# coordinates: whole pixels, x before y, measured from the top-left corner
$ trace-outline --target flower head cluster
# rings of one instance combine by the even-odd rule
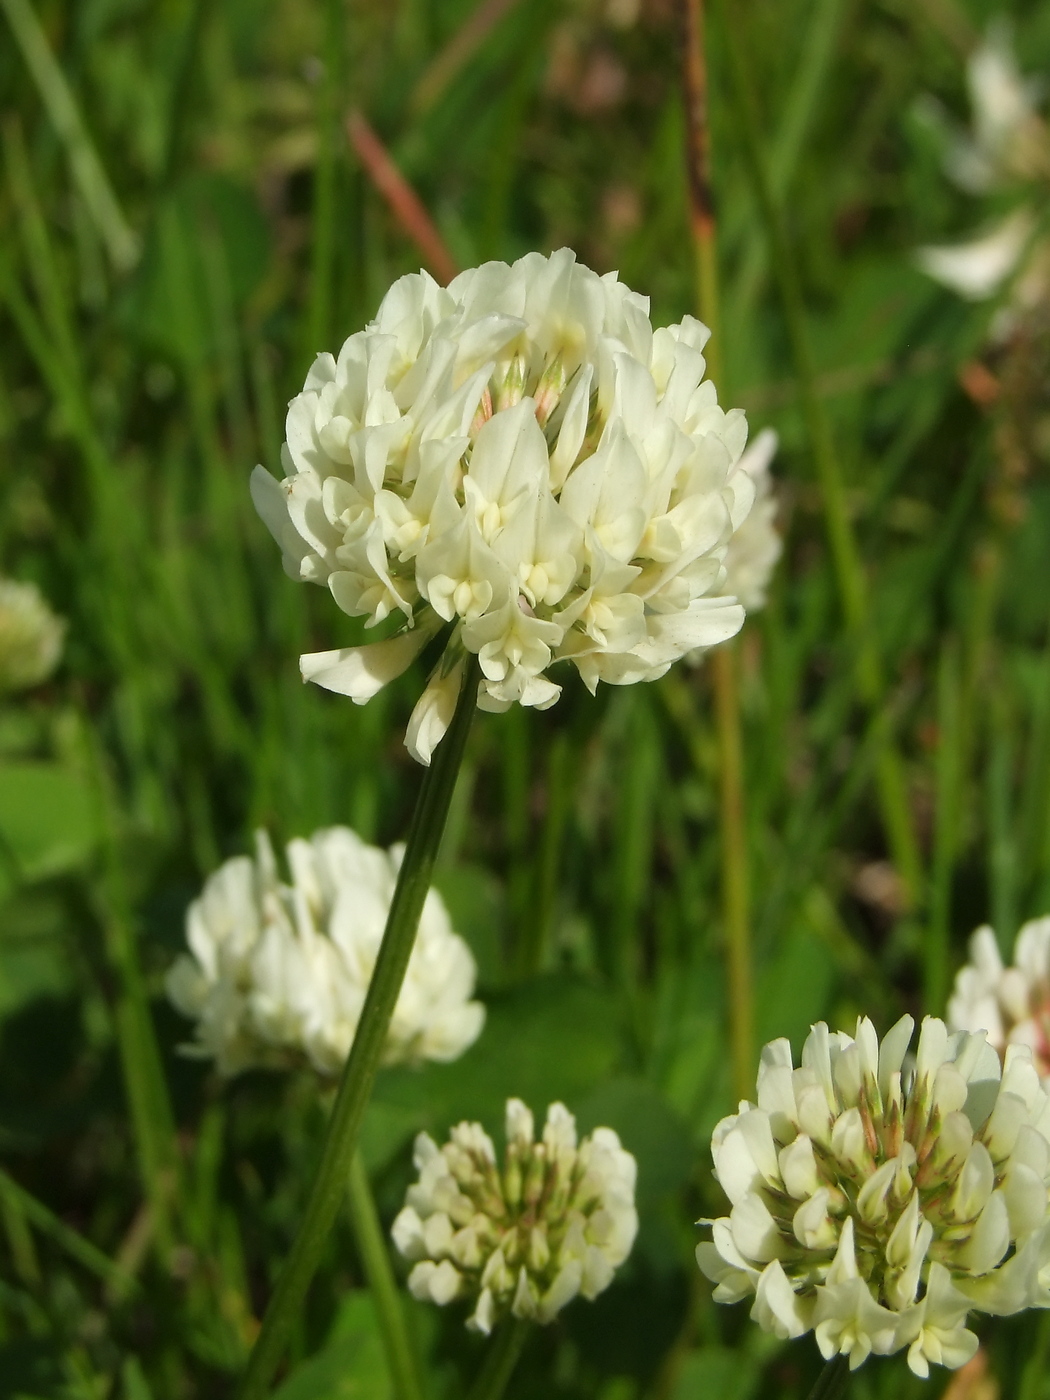
[[[945,165],[950,178],[965,191],[977,195],[990,195],[1013,189],[1019,193],[1014,207],[973,239],[961,245],[935,246],[919,249],[918,263],[929,275],[970,300],[983,300],[994,295],[1013,278],[1009,304],[993,324],[993,335],[999,340],[1008,336],[1019,321],[1050,301],[1050,244],[1043,237],[1033,240],[1050,188],[1050,132],[1036,109],[1039,85],[1020,76],[1005,26],[994,26],[970,59],[967,73],[973,114],[973,133],[960,136],[948,130]],[[927,112],[941,126],[948,124],[938,110],[928,106]]]
[[[187,936],[192,956],[182,955],[168,974],[168,993],[178,1010],[197,1020],[197,1052],[215,1058],[221,1073],[232,1074],[250,1066],[290,1063],[304,1056],[321,1074],[336,1074],[348,1055],[377,956],[402,854],[399,847],[387,852],[368,845],[346,827],[319,830],[310,840],[294,839],[286,849],[293,883],[282,883],[267,835],[259,831],[255,859],[235,856],[211,875],[187,914]],[[469,948],[454,931],[439,893],[432,889],[427,893],[417,938],[387,1036],[385,1062],[455,1059],[478,1037],[484,1020],[484,1006],[471,999],[477,970]]]
[[[855,1037],[814,1026],[795,1069],[787,1041],[775,1041],[764,1048],[758,1080],[758,1101],[719,1123],[712,1142],[716,1177],[733,1204],[730,1216],[712,1222],[713,1242],[699,1245],[697,1259],[722,1303],[754,1296],[751,1316],[766,1330],[788,1338],[813,1330],[824,1357],[847,1353],[852,1368],[871,1355],[907,1349],[911,1371],[926,1377],[931,1362],[957,1368],[975,1352],[978,1338],[964,1326],[969,1309],[1007,1315],[1031,1306],[1050,1307],[1050,1106],[1026,1047],[1010,1046],[1003,1067],[982,1033],[950,1035],[942,1021],[927,1017],[922,1026],[913,1069],[903,1070],[914,1022],[905,1016],[880,1043],[870,1021],[860,1019]]]
[[[26,689],[45,680],[55,668],[61,654],[66,623],[53,613],[37,587],[32,583],[0,579],[0,694]]]
[[[258,467],[251,482],[256,509],[281,545],[290,575],[327,586],[341,609],[374,625],[400,614],[404,631],[385,642],[302,657],[303,677],[363,703],[410,664],[431,638],[446,630],[446,649],[410,722],[407,744],[424,763],[450,723],[468,651],[479,657],[481,707],[551,706],[561,691],[547,673],[554,661],[571,661],[589,687],[656,679],[685,653],[725,640],[740,628],[744,611],[726,590],[724,559],[731,538],[750,510],[755,485],[739,461],[747,438],[744,414],[720,408],[701,353],[709,332],[693,318],[654,332],[645,300],[608,275],[600,278],[563,249],[548,258],[531,253],[512,265],[495,262],[464,272],[444,290],[425,273],[403,277],[390,288],[372,324],[346,341],[337,357],[321,354],[289,409],[281,484]]]
[[[730,541],[725,560],[727,591],[737,598],[748,614],[765,606],[772,572],[782,552],[783,542],[775,527],[778,505],[770,469],[778,444],[778,436],[774,429],[764,428],[746,449],[738,466],[750,475],[755,485],[755,498],[751,510]]]
[[[414,1161],[420,1174],[393,1226],[393,1238],[402,1255],[415,1263],[408,1280],[412,1295],[441,1304],[463,1297],[474,1304],[467,1326],[486,1333],[507,1313],[546,1324],[578,1294],[591,1300],[605,1289],[631,1250],[638,1226],[634,1201],[636,1162],[610,1128],[599,1128],[579,1142],[574,1118],[560,1102],[550,1106],[541,1139],[535,1142],[533,1115],[519,1099],[510,1099],[506,1107],[506,1150],[501,1171],[492,1140],[477,1123],[461,1123],[452,1130],[450,1141],[440,1148],[425,1132],[416,1139]]]
[[[1002,1055],[1010,1043],[1028,1046],[1037,1070],[1044,1082],[1050,1079],[1050,916],[1026,923],[1019,932],[1014,946],[1013,965],[1005,968],[993,930],[986,925],[978,929],[970,940],[970,961],[958,972],[946,1019],[952,1030],[985,1031],[990,1044]]]

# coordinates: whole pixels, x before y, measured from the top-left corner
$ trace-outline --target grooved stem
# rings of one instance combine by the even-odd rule
[[[320,1162],[303,1219],[267,1309],[239,1391],[239,1400],[262,1400],[280,1360],[344,1197],[360,1127],[376,1076],[388,1029],[408,965],[476,705],[478,668],[475,657],[467,665],[453,721],[423,777],[376,965],[333,1107]]]
[[[424,1388],[418,1368],[416,1355],[406,1323],[399,1286],[391,1265],[388,1249],[363,1161],[358,1150],[351,1161],[348,1190],[348,1203],[355,1237],[378,1318],[396,1395],[402,1400],[423,1400]]]

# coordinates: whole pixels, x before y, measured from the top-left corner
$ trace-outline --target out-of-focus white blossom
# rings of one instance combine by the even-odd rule
[[[907,1349],[910,1369],[925,1378],[932,1363],[957,1368],[972,1356],[979,1343],[965,1325],[970,1309],[1001,1315],[1050,1304],[1050,1104],[1025,1045],[1008,1046],[1004,1067],[982,1033],[950,1033],[939,1019],[924,1019],[912,1068],[903,1068],[915,1022],[906,1015],[880,1043],[869,1019],[859,1019],[855,1037],[814,1026],[796,1069],[787,1040],[772,1041],[762,1053],[756,1106],[746,1102],[716,1127],[712,1145],[716,1177],[732,1203],[731,1215],[711,1222],[713,1241],[699,1245],[696,1257],[721,1303],[753,1297],[751,1317],[782,1339],[813,1331],[823,1356],[846,1354],[853,1369],[871,1355]]]
[[[0,578],[0,694],[29,688],[47,679],[56,667],[61,654],[66,623],[55,615],[35,584]]]
[[[1050,300],[1050,243],[1035,234],[1050,184],[1050,134],[1036,107],[1041,85],[1024,79],[1018,69],[1006,25],[992,25],[987,38],[971,55],[967,72],[973,119],[971,134],[954,133],[940,110],[928,103],[924,111],[946,132],[945,166],[948,174],[962,189],[979,196],[1015,188],[1019,194],[1019,205],[963,244],[930,246],[917,250],[917,263],[929,275],[967,299],[978,301],[994,296],[1012,279],[1009,301],[992,326],[993,338],[1004,339],[1023,318]]]
[[[989,1042],[1002,1056],[1010,1044],[1027,1045],[1044,1084],[1050,1079],[1050,916],[1023,924],[1015,941],[1012,967],[1004,966],[993,930],[988,925],[977,929],[970,940],[970,960],[958,973],[948,1006],[947,1021],[951,1030],[986,1031]]]
[[[548,257],[530,253],[512,265],[495,262],[464,272],[444,290],[425,273],[403,277],[387,293],[372,324],[346,341],[338,355],[320,354],[288,414],[281,483],[258,467],[251,480],[255,506],[282,548],[289,575],[327,586],[341,609],[371,626],[400,614],[403,632],[387,641],[302,657],[303,677],[363,704],[443,632],[446,650],[410,728],[409,747],[425,763],[447,727],[466,651],[480,660],[479,706],[502,711],[514,702],[545,709],[561,692],[547,672],[557,660],[574,664],[589,687],[656,679],[685,653],[723,641],[740,629],[744,612],[726,586],[726,549],[751,508],[755,485],[741,463],[747,432],[743,412],[719,408],[702,352],[709,331],[693,318],[654,332],[645,300],[609,275],[598,277],[564,249]]]
[[[487,1334],[506,1313],[546,1324],[578,1294],[591,1300],[606,1288],[632,1248],[638,1225],[634,1199],[637,1163],[610,1128],[599,1128],[578,1142],[574,1116],[560,1103],[550,1105],[541,1139],[535,1142],[532,1113],[519,1099],[510,1099],[506,1107],[506,1147],[501,1171],[493,1142],[478,1123],[459,1123],[441,1148],[424,1132],[416,1138],[414,1159],[419,1175],[391,1229],[397,1249],[413,1263],[408,1286],[415,1297],[443,1304],[462,1298],[473,1306],[466,1325]]]
[[[168,974],[168,993],[179,1010],[197,1021],[196,1051],[214,1057],[221,1072],[231,1074],[253,1065],[281,1065],[305,1056],[321,1074],[337,1074],[349,1051],[378,954],[402,853],[400,846],[388,852],[366,844],[349,828],[333,827],[288,844],[291,885],[280,880],[272,847],[264,831],[257,833],[255,858],[233,857],[209,878],[187,915],[187,938],[192,954],[180,957]],[[484,1006],[471,999],[477,970],[469,947],[454,931],[441,896],[432,888],[427,894],[415,944],[387,1037],[384,1062],[455,1059],[478,1037],[484,1020]]]
[[[739,462],[739,468],[748,472],[755,484],[755,499],[750,512],[732,538],[725,559],[727,591],[734,595],[748,614],[764,607],[773,570],[782,553],[783,542],[775,526],[778,506],[770,467],[778,447],[778,434],[771,428],[764,428],[746,449]]]

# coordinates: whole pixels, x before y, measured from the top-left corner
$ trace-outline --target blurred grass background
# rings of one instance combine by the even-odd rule
[[[0,1397],[170,1400],[228,1395],[300,1212],[324,1120],[312,1079],[253,1073],[228,1086],[176,1051],[187,1029],[163,1001],[162,976],[182,941],[183,912],[207,873],[265,824],[279,841],[339,821],[382,843],[402,837],[418,777],[401,744],[420,676],[410,675],[361,709],[299,682],[297,655],[359,638],[325,593],[288,582],[246,492],[254,461],[277,470],[284,408],[317,350],[338,346],[421,255],[347,141],[344,117],[362,112],[422,201],[459,266],[566,245],[650,296],[657,325],[693,310],[677,12],[672,0],[278,0],[264,8],[238,0],[2,0],[0,59],[0,572],[37,582],[70,625],[58,678],[0,712]],[[738,640],[758,1043],[865,1010],[883,1030],[903,1009],[939,1014],[972,927],[988,918],[1007,952],[1021,920],[1050,911],[1050,349],[1037,335],[985,349],[990,307],[962,304],[911,266],[914,245],[966,232],[975,208],[944,179],[936,140],[914,105],[929,92],[965,121],[964,58],[996,10],[976,0],[753,0],[732,10],[755,67],[770,180],[799,265],[821,402],[829,415],[868,591],[867,636],[846,627],[762,220],[749,180],[720,26],[709,22],[710,103],[722,290],[723,398],[778,429],[784,551],[769,604]],[[816,1347],[776,1345],[736,1310],[715,1309],[692,1261],[696,1217],[718,1209],[707,1153],[712,1124],[732,1107],[720,890],[719,755],[708,667],[679,668],[660,683],[590,696],[572,684],[551,712],[485,717],[475,728],[438,881],[478,960],[490,1020],[480,1044],[457,1065],[385,1072],[366,1127],[365,1157],[387,1223],[405,1190],[411,1135],[470,1116],[497,1127],[506,1095],[569,1102],[585,1128],[609,1122],[639,1158],[642,1229],[633,1258],[609,1292],[536,1337],[509,1394],[618,1400],[801,1395],[818,1370]],[[392,1391],[348,1225],[335,1236],[300,1330],[281,1400],[385,1399]],[[482,1352],[457,1313],[410,1309],[434,1397],[462,1394]],[[1025,1320],[985,1327],[992,1372],[970,1395],[1040,1397],[1049,1387]],[[906,811],[922,860],[911,898],[890,856],[875,778],[888,744],[902,757]],[[1014,5],[1016,46],[1025,71],[1050,71],[1050,4]],[[898,1359],[864,1368],[851,1394],[905,1397],[922,1389]],[[873,706],[855,664],[865,645],[881,655],[882,690]]]

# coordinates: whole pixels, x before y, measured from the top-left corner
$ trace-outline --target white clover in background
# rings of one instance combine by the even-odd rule
[[[392,1236],[401,1254],[413,1263],[408,1286],[415,1297],[441,1304],[464,1298],[472,1307],[467,1326],[487,1334],[505,1314],[548,1324],[577,1294],[592,1300],[607,1287],[632,1248],[638,1225],[635,1204],[636,1161],[610,1128],[600,1128],[578,1141],[574,1117],[560,1102],[550,1105],[541,1138],[535,1141],[532,1112],[518,1099],[509,1099],[506,1108],[506,1148],[501,1169],[492,1140],[477,1123],[460,1123],[440,1149],[426,1132],[416,1138],[414,1159],[419,1175],[393,1225]]]
[[[971,55],[967,72],[973,119],[972,133],[956,134],[940,111],[928,102],[924,112],[946,132],[945,167],[950,178],[962,189],[979,197],[1016,191],[1015,207],[1001,214],[974,237],[961,244],[923,247],[916,254],[921,269],[968,300],[980,301],[994,296],[1013,278],[1008,305],[998,316],[992,328],[994,338],[1005,339],[1019,322],[1050,301],[1050,240],[1036,232],[1050,193],[1050,131],[1036,108],[1042,85],[1022,77],[1014,56],[1007,27],[993,24],[986,39]]]
[[[258,832],[255,858],[233,857],[212,874],[186,916],[190,954],[180,957],[168,974],[168,995],[180,1011],[197,1021],[196,1052],[214,1058],[221,1072],[231,1075],[250,1066],[288,1063],[304,1056],[321,1074],[336,1075],[349,1052],[378,953],[402,854],[400,846],[388,852],[364,843],[351,829],[334,826],[288,844],[291,885],[281,881],[267,834]],[[474,959],[464,940],[454,932],[441,896],[432,888],[426,897],[416,941],[387,1036],[383,1061],[453,1060],[480,1035],[485,1008],[472,998],[476,975]]]
[[[29,688],[47,679],[57,666],[62,650],[66,623],[56,616],[35,584],[0,578],[0,694]]]
[[[771,428],[764,428],[745,450],[737,466],[749,474],[755,485],[755,498],[750,512],[731,539],[725,559],[727,591],[734,595],[749,614],[765,606],[771,576],[783,550],[783,542],[776,528],[778,504],[770,468],[778,446],[778,434]]]
[[[1004,1067],[982,1033],[949,1033],[943,1022],[927,1017],[922,1025],[913,1067],[903,1068],[915,1023],[906,1015],[880,1043],[869,1019],[859,1019],[855,1038],[818,1023],[804,1044],[800,1067],[794,1067],[787,1040],[772,1041],[762,1053],[756,1105],[746,1103],[716,1127],[712,1145],[716,1177],[732,1204],[731,1214],[710,1223],[714,1240],[700,1244],[696,1257],[721,1303],[753,1298],[751,1315],[765,1330],[790,1339],[813,1330],[824,1358],[846,1353],[853,1369],[871,1355],[907,1350],[910,1370],[925,1378],[932,1363],[956,1368],[973,1356],[979,1341],[965,1325],[971,1309],[999,1315],[1050,1305],[1050,1104],[1026,1046],[1008,1046]]]
[[[559,660],[573,663],[589,687],[656,679],[685,653],[723,641],[740,629],[744,612],[726,586],[725,553],[751,507],[755,484],[740,464],[747,433],[743,412],[720,408],[701,353],[709,332],[694,318],[654,332],[645,300],[609,275],[599,277],[563,249],[547,258],[533,252],[512,265],[494,262],[460,274],[445,290],[424,272],[403,277],[387,293],[372,324],[348,338],[338,355],[320,354],[287,414],[282,483],[257,467],[251,482],[256,508],[282,548],[289,575],[327,586],[341,609],[371,626],[400,617],[401,633],[383,642],[301,657],[303,677],[364,704],[443,631],[445,648],[409,726],[408,745],[425,764],[450,722],[467,651],[480,658],[479,706],[500,711],[513,703],[548,708],[561,693],[549,670]]]
[[[947,1021],[951,1029],[969,1031],[984,1030],[992,1046],[1003,1056],[1009,1044],[1027,1045],[1044,1084],[1050,1079],[1050,916],[1023,924],[1016,938],[1012,967],[1004,966],[993,930],[987,925],[977,929],[970,941],[970,961],[958,972],[947,1012]]]

